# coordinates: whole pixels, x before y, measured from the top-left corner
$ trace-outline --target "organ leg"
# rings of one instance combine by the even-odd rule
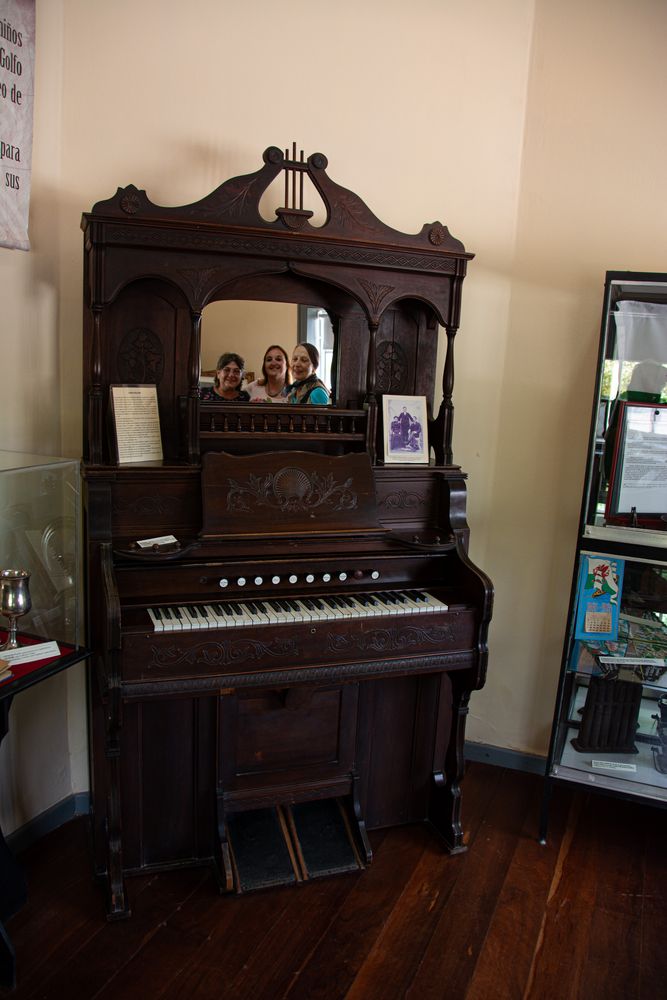
[[[429,820],[443,840],[449,853],[456,854],[466,850],[461,824],[461,790],[460,785],[464,771],[464,754],[465,722],[468,711],[470,689],[465,683],[465,674],[453,672],[452,674],[443,674],[441,678],[438,719],[434,752],[432,783],[429,807]]]
[[[224,893],[233,892],[235,887],[234,873],[231,858],[224,807],[224,800],[222,794],[217,795],[217,838],[215,838],[215,849],[214,870],[219,892]]]
[[[131,914],[126,895],[123,874],[122,848],[121,787],[120,764],[122,719],[121,714],[121,697],[119,684],[110,688],[105,709],[105,756],[107,772],[106,816],[107,870],[108,899],[107,904],[107,920],[128,918]]]

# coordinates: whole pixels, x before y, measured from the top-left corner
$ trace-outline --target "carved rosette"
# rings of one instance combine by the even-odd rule
[[[407,386],[408,365],[405,353],[401,346],[388,341],[383,341],[377,346],[376,381],[376,391],[380,393],[387,393],[406,394]]]
[[[124,192],[120,200],[120,207],[127,215],[134,215],[138,212],[140,205],[140,199],[136,190],[129,188],[124,191]]]
[[[435,223],[429,231],[429,241],[435,246],[440,246],[445,241],[447,234],[446,228],[441,223]]]
[[[117,361],[118,375],[121,382],[133,384],[160,384],[164,371],[164,351],[162,343],[158,336],[148,328],[139,327],[128,331],[123,337],[119,348]]]

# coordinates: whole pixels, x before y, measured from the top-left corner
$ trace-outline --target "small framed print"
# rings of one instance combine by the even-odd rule
[[[383,423],[384,463],[397,463],[429,464],[429,455],[427,433],[427,421],[426,400],[424,396],[411,396],[383,395]]]

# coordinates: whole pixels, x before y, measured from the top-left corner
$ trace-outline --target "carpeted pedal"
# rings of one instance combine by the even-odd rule
[[[336,798],[295,804],[285,810],[290,817],[289,826],[293,841],[296,855],[302,865],[304,878],[313,878],[358,870],[363,867],[353,844],[351,831],[344,815],[342,806]]]
[[[277,808],[266,808],[231,814],[227,820],[228,839],[238,878],[237,891],[242,892],[282,885],[296,884],[297,878]]]

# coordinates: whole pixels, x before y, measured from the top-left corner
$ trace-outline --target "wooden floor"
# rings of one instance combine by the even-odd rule
[[[371,835],[376,858],[366,872],[238,897],[218,897],[209,871],[202,869],[128,879],[134,915],[129,921],[106,923],[102,893],[90,874],[86,821],[78,818],[42,840],[22,856],[29,884],[29,904],[7,924],[18,958],[18,987],[12,998],[187,1000],[194,998],[322,998],[488,1000],[508,998],[612,1000],[656,1000],[667,995],[667,811],[558,787],[553,794],[547,847],[536,842],[542,782],[537,776],[471,763],[464,784],[464,824],[469,852],[448,858],[425,827],[405,827]]]

